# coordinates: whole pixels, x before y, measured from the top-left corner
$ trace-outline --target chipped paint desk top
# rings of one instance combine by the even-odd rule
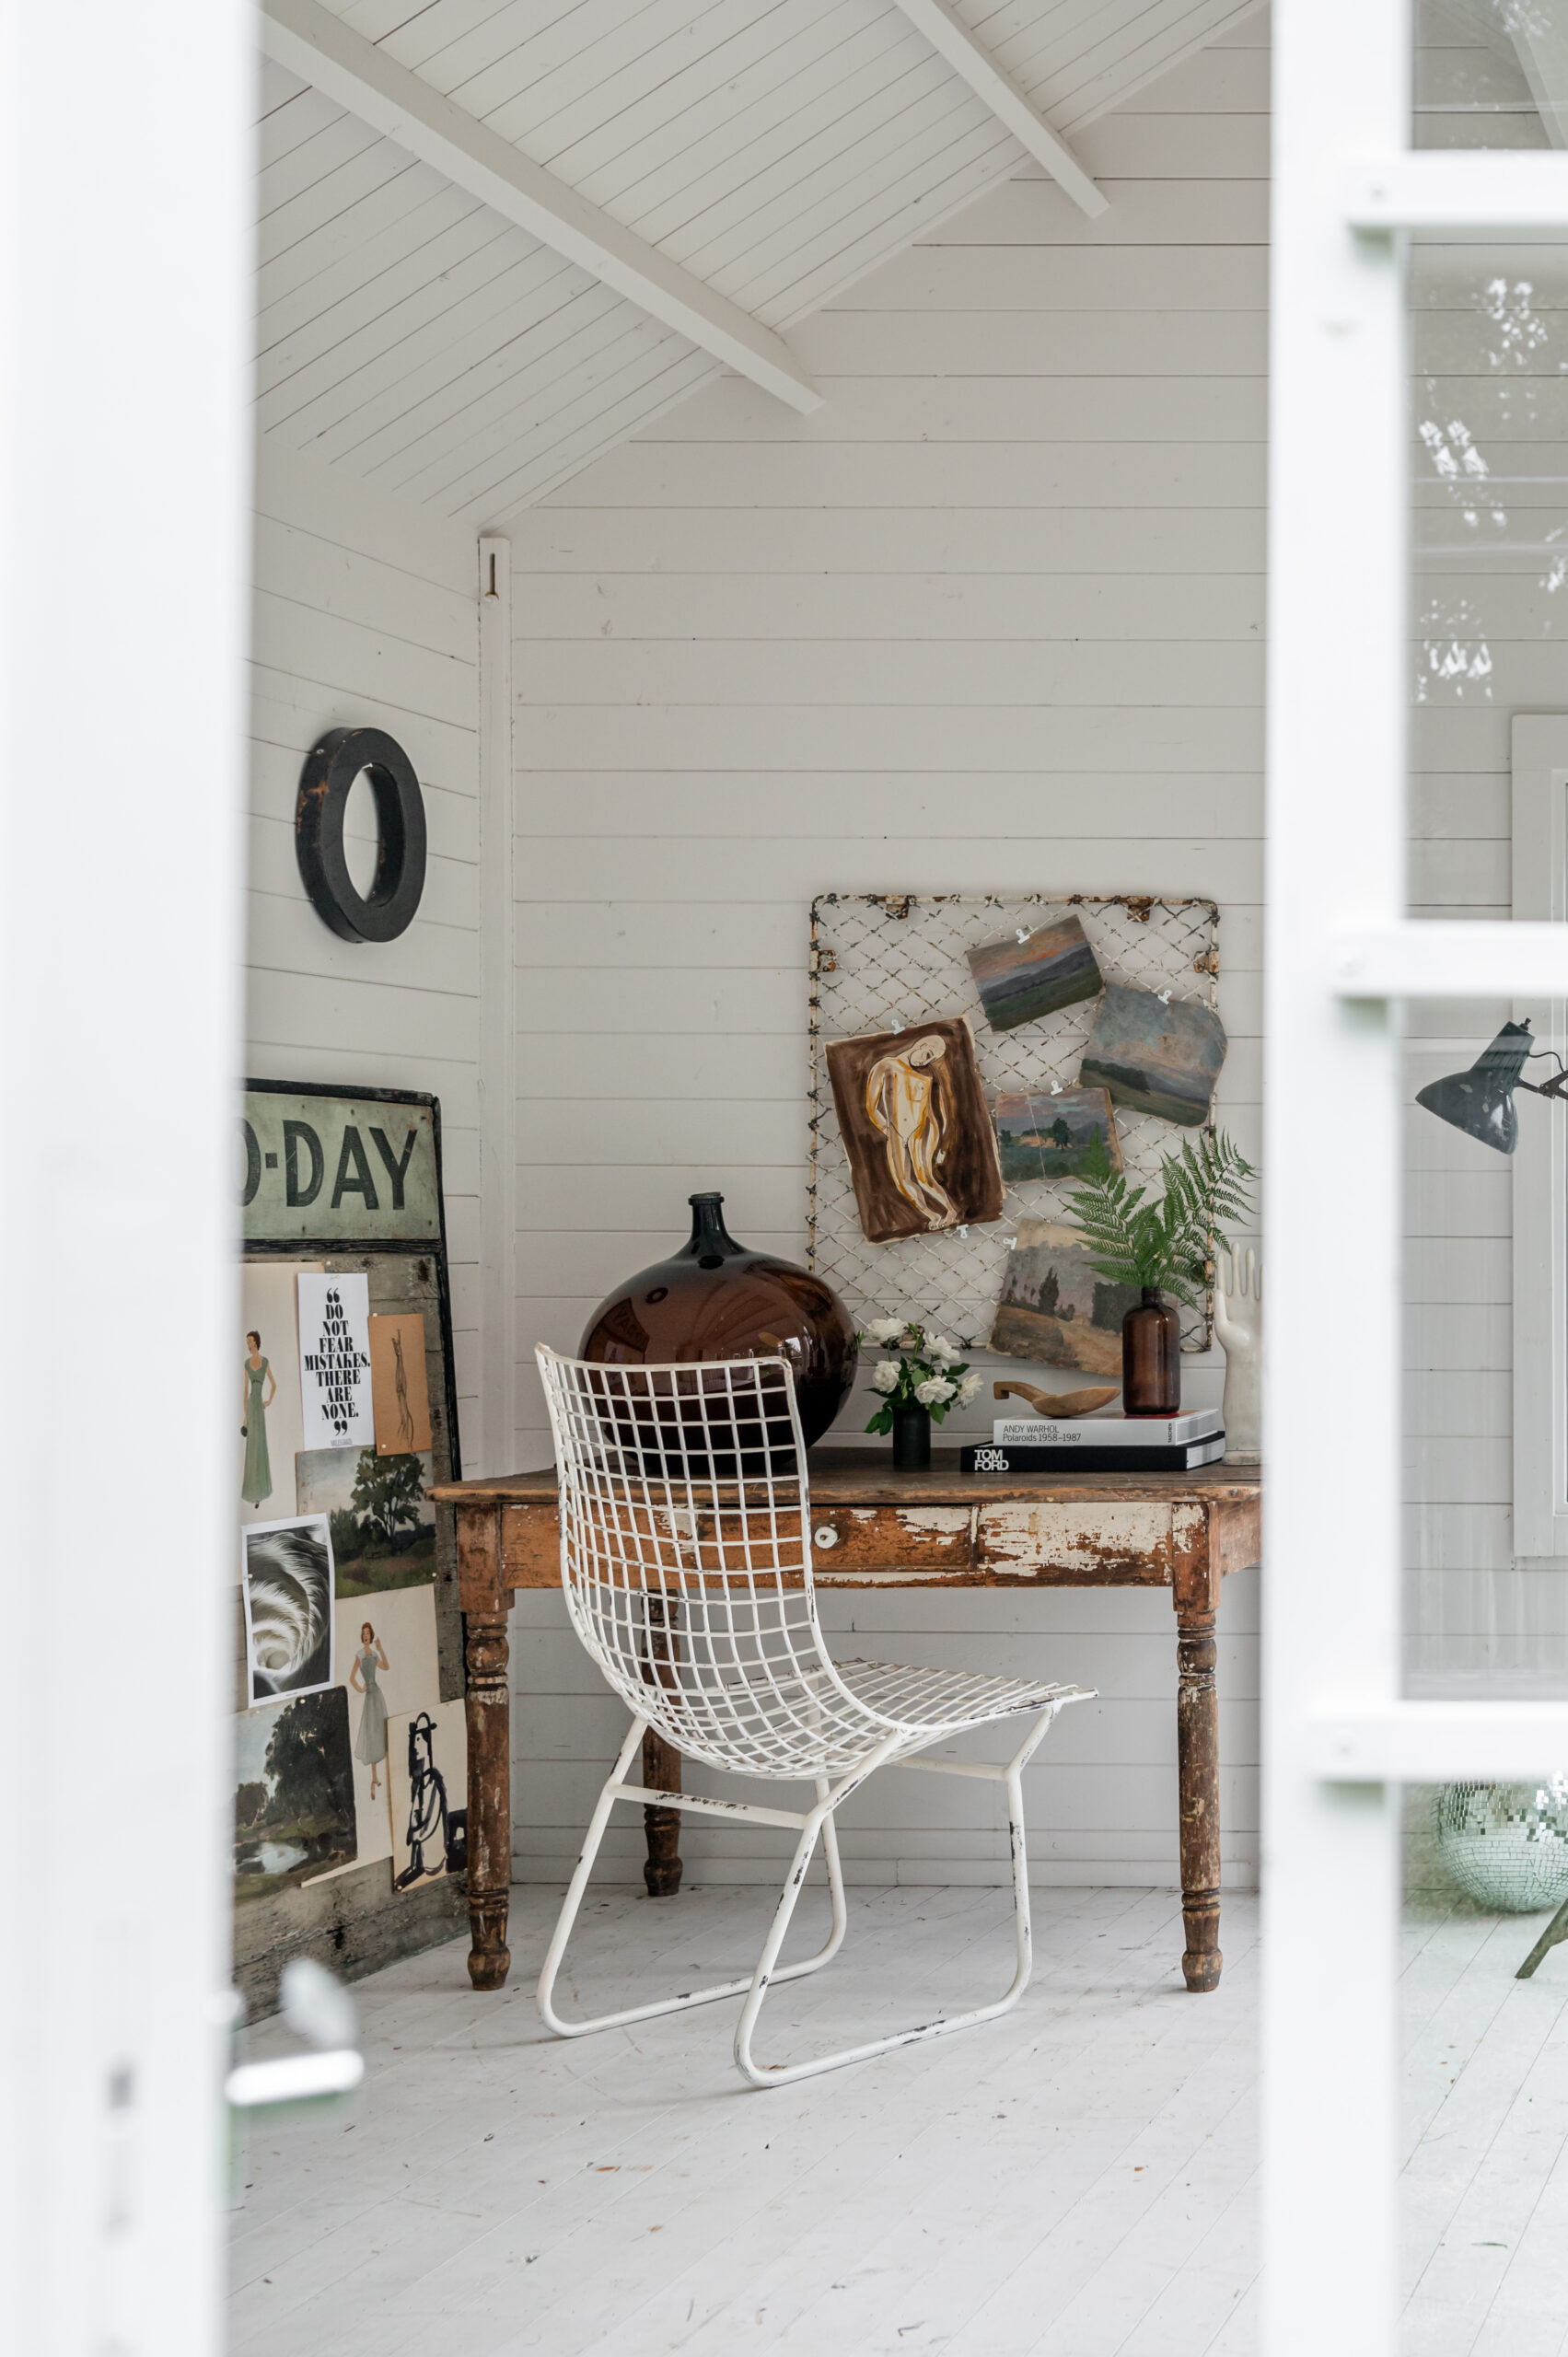
[[[958,1449],[937,1447],[928,1469],[895,1469],[889,1451],[867,1448],[816,1448],[808,1453],[808,1482],[813,1503],[975,1504],[985,1500],[1172,1499],[1176,1497],[1240,1503],[1257,1498],[1261,1484],[1258,1467],[1217,1465],[1182,1473],[1103,1474],[1077,1471],[1023,1473],[1005,1476],[960,1473]],[[437,1500],[460,1504],[555,1504],[558,1477],[553,1466],[532,1471],[439,1485],[429,1493]]]
[[[883,1450],[819,1449],[808,1459],[813,1573],[820,1586],[1154,1586],[1170,1590],[1177,1631],[1178,1810],[1188,1989],[1202,1992],[1219,1984],[1220,1849],[1215,1619],[1225,1576],[1259,1560],[1261,1486],[1258,1469],[1218,1466],[1176,1474],[962,1475],[957,1449],[935,1450],[929,1469],[899,1471]],[[555,1470],[550,1469],[434,1487],[432,1498],[457,1510],[460,1598],[467,1631],[470,1811],[470,1978],[482,1990],[502,1987],[510,1964],[505,1941],[511,1864],[508,1614],[517,1588],[558,1586],[560,1538]],[[658,1896],[679,1889],[679,1811],[647,1807],[648,1889]],[[664,1793],[680,1791],[681,1756],[651,1731],[644,1738],[644,1783]]]
[[[957,1449],[935,1450],[929,1469],[898,1471],[884,1450],[824,1448],[807,1459],[814,1575],[823,1586],[993,1585],[1161,1585],[1188,1592],[1181,1599],[1213,1606],[1223,1576],[1259,1559],[1261,1483],[1256,1468],[1210,1468],[1177,1474],[1105,1475],[1072,1472],[993,1476],[962,1475]],[[560,1579],[556,1473],[549,1469],[488,1480],[440,1485],[430,1494],[459,1508],[459,1561],[465,1609],[484,1608],[500,1588],[552,1587]],[[498,1547],[485,1554],[482,1575],[460,1540],[476,1509],[499,1519]]]

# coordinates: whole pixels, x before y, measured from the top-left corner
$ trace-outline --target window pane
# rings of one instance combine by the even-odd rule
[[[1543,148],[1565,144],[1555,117],[1558,105],[1568,122],[1568,49],[1557,29],[1563,20],[1562,0],[1416,0],[1413,145],[1417,147],[1516,149]]]
[[[1413,1696],[1560,1696],[1568,1692],[1568,1109],[1537,1093],[1568,1049],[1562,1008],[1458,1001],[1408,1005],[1402,1053],[1405,1156],[1405,1689]],[[1409,258],[1412,516],[1409,905],[1416,917],[1568,918],[1568,240],[1418,239]],[[1547,1948],[1527,1979],[1517,1978],[1568,1893],[1568,1760],[1545,1759],[1519,1783],[1405,1792],[1401,2247],[1404,2357],[1561,2349],[1568,2333],[1568,1941]],[[1555,42],[1546,0],[1421,0],[1414,139],[1423,146],[1542,148],[1564,144],[1551,96],[1568,41]]]
[[[1528,1320],[1530,1300],[1562,1320],[1562,1200],[1554,1204],[1560,1237],[1524,1243],[1529,1179],[1552,1166],[1562,1109],[1510,1082],[1549,1074],[1506,1004],[1426,1003],[1408,1008],[1403,1056],[1406,1157],[1406,1572],[1405,1685],[1414,1696],[1560,1695],[1568,1692],[1568,1563],[1522,1556],[1514,1442],[1516,1421],[1553,1397],[1549,1319]],[[1568,1941],[1546,1949],[1527,1979],[1517,1978],[1568,1895],[1568,1757],[1515,1782],[1405,1788],[1402,1978],[1401,2357],[1509,2357],[1562,2347],[1568,2326]],[[1564,1454],[1542,1446],[1539,1479],[1558,1483]]]

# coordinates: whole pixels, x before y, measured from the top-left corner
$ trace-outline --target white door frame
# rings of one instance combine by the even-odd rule
[[[1537,1774],[1544,1758],[1568,1758],[1568,1704],[1408,1702],[1400,1698],[1400,1004],[1407,999],[1568,996],[1568,925],[1408,922],[1405,912],[1408,399],[1401,232],[1415,227],[1568,226],[1568,154],[1411,153],[1411,74],[1407,0],[1275,0],[1274,69],[1265,1155],[1271,1294],[1265,1435],[1264,2055],[1265,2351],[1272,2357],[1393,2357],[1397,2329],[1399,1786],[1405,1782]],[[1353,1277],[1354,1446],[1326,1460],[1310,1436],[1343,1378],[1347,1336],[1324,1311],[1330,1270]],[[1356,1148],[1326,1155],[1324,1110]]]
[[[1532,1109],[1532,1150],[1515,1154],[1513,1178],[1513,1261],[1527,1280],[1515,1287],[1513,1311],[1514,1548],[1516,1562],[1561,1570],[1568,1560],[1568,1105],[1557,1098]],[[1517,714],[1511,724],[1512,907],[1515,919],[1568,922],[1568,714]],[[1515,1002],[1513,1018],[1532,1024],[1539,1048],[1568,1058],[1568,1011],[1562,998]]]
[[[238,1444],[238,1098],[253,150],[254,17],[240,0],[91,0],[80,6],[0,0],[0,1232],[6,1244],[6,1304],[0,1372],[8,1864],[0,1977],[0,2347],[34,2357],[206,2357],[221,2347],[222,2001],[227,1980],[237,1565],[224,1504]]]

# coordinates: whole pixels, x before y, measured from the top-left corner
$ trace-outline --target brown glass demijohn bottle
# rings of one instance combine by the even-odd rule
[[[1176,1414],[1180,1404],[1179,1316],[1175,1308],[1163,1301],[1157,1288],[1144,1287],[1140,1303],[1127,1310],[1122,1320],[1122,1413],[1128,1417]]]
[[[824,1281],[772,1254],[749,1249],[727,1234],[720,1193],[691,1194],[692,1234],[681,1250],[624,1282],[598,1306],[588,1322],[577,1353],[583,1360],[610,1365],[675,1365],[749,1357],[783,1358],[792,1366],[803,1434],[808,1446],[829,1429],[853,1382],[858,1353],[854,1325],[841,1299]]]

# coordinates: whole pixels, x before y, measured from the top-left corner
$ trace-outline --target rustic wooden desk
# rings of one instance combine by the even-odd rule
[[[1157,1586],[1170,1589],[1176,1616],[1179,1840],[1188,1989],[1207,1991],[1219,1984],[1220,1838],[1214,1623],[1224,1576],[1260,1559],[1260,1487],[1257,1469],[1217,1466],[1190,1474],[961,1476],[956,1450],[936,1450],[929,1470],[897,1472],[882,1451],[819,1449],[808,1460],[815,1574],[819,1586]],[[430,1495],[457,1508],[460,1602],[466,1623],[470,1977],[477,1989],[499,1989],[510,1966],[506,1940],[511,1861],[507,1617],[517,1587],[554,1587],[560,1577],[555,1470],[550,1469],[495,1480],[436,1485]],[[648,1808],[648,1888],[658,1896],[679,1889],[678,1812]],[[645,1741],[644,1782],[665,1791],[680,1790],[680,1756],[652,1734]]]

